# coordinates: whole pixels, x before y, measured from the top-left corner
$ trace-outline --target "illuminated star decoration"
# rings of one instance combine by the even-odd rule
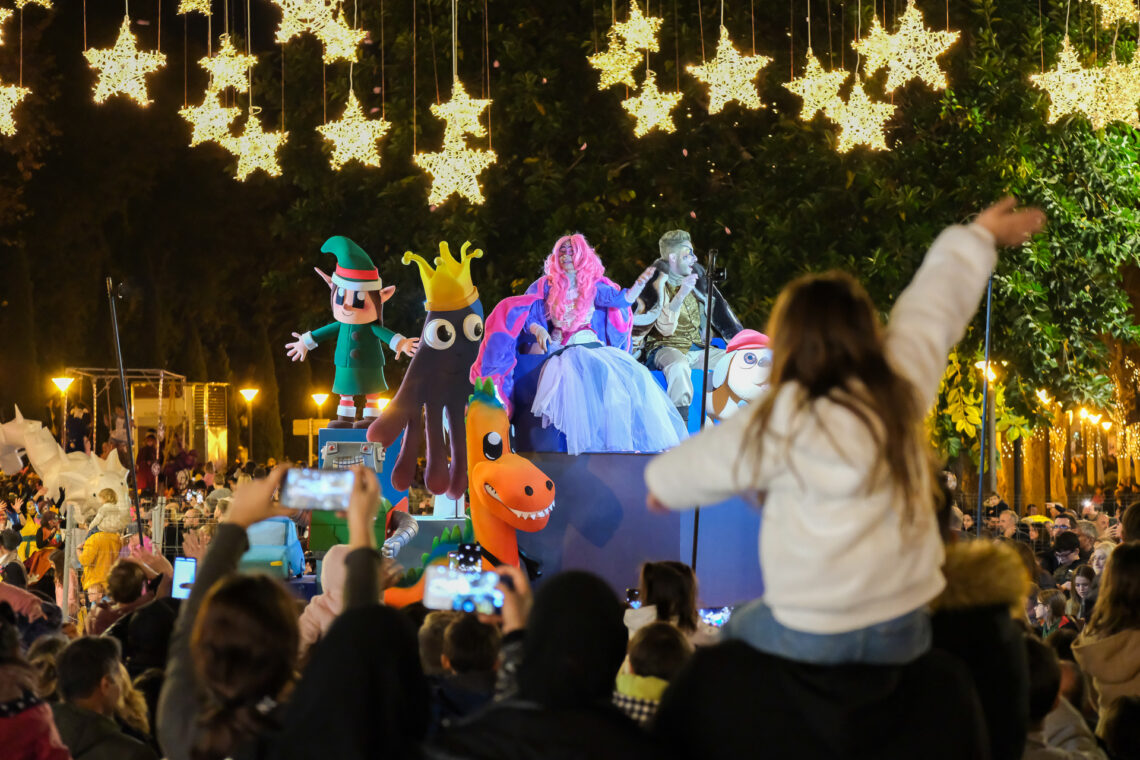
[[[206,93],[202,104],[198,106],[186,107],[179,110],[179,115],[192,125],[191,147],[210,141],[224,143],[230,136],[230,126],[239,115],[240,109],[233,107],[223,107],[220,90],[211,87]]]
[[[14,12],[9,9],[0,8],[0,45],[3,45],[2,25],[10,19]]]
[[[922,13],[913,2],[909,0],[906,10],[900,19],[898,32],[887,35],[875,19],[870,33],[865,39],[853,44],[853,48],[866,57],[866,72],[873,73],[886,65],[888,74],[885,90],[890,92],[915,78],[919,78],[932,88],[938,90],[947,88],[947,78],[936,60],[960,37],[958,32],[927,30]]]
[[[1072,114],[1080,114],[1091,117],[1097,110],[1097,100],[1100,75],[1096,69],[1084,69],[1066,34],[1054,69],[1039,74],[1031,75],[1030,80],[1034,85],[1048,93],[1051,103],[1047,118],[1048,124],[1054,124],[1064,116]]]
[[[451,99],[445,103],[430,105],[430,111],[438,118],[446,122],[444,143],[454,142],[465,136],[481,137],[486,136],[486,131],[480,122],[481,115],[491,104],[491,99],[473,99],[469,97],[461,82],[456,80],[454,84]]]
[[[281,170],[277,155],[278,150],[287,138],[288,132],[264,132],[254,110],[250,109],[243,133],[238,136],[227,136],[222,143],[238,160],[235,177],[243,182],[250,174],[259,169],[274,177],[280,176]]]
[[[612,30],[624,40],[625,46],[631,49],[655,52],[659,51],[659,42],[657,38],[657,34],[663,22],[663,18],[651,16],[647,17],[642,14],[636,0],[632,0],[629,16],[625,22],[620,22],[613,25]]]
[[[220,89],[231,87],[242,93],[247,92],[249,87],[248,71],[258,62],[256,56],[239,53],[235,48],[229,35],[221,35],[218,52],[213,57],[204,57],[199,60],[199,65],[211,75],[210,89]]]
[[[123,94],[141,105],[147,105],[150,101],[148,97],[145,76],[161,68],[167,59],[164,53],[150,51],[138,51],[135,38],[130,29],[130,17],[124,16],[119,35],[113,48],[107,49],[90,49],[83,53],[91,68],[100,72],[94,91],[95,103],[103,103],[112,95]]]
[[[1132,61],[1127,65],[1119,63],[1114,56],[1104,68],[1096,70],[1098,88],[1093,112],[1088,115],[1094,129],[1102,129],[1110,123],[1119,121],[1140,129],[1140,120],[1137,109],[1140,102],[1140,57],[1134,54]]]
[[[641,60],[641,54],[636,50],[626,46],[625,42],[615,30],[611,29],[607,34],[608,46],[605,51],[588,57],[588,61],[592,67],[598,70],[600,74],[598,87],[601,91],[617,84],[623,84],[632,88],[636,88],[636,83],[633,77],[633,72]]]
[[[1102,10],[1101,23],[1105,28],[1109,28],[1118,22],[1127,22],[1134,23],[1140,20],[1140,14],[1134,0],[1091,0]]]
[[[686,68],[696,78],[709,86],[709,114],[719,113],[728,102],[735,101],[745,108],[754,109],[762,108],[762,104],[754,81],[762,68],[769,64],[772,59],[763,55],[743,56],[737,51],[732,43],[727,28],[721,25],[716,55],[706,63],[699,65],[690,65]]]
[[[675,132],[675,126],[670,112],[681,99],[681,93],[663,93],[658,90],[654,71],[650,71],[642,85],[641,91],[636,95],[622,101],[622,107],[636,119],[634,134],[641,138],[656,128],[667,133]]]
[[[327,123],[316,128],[332,146],[331,165],[334,170],[340,170],[348,161],[356,160],[365,166],[380,167],[380,154],[376,144],[386,133],[392,124],[384,119],[366,119],[354,92],[350,91],[347,104],[342,118],[338,121]]]
[[[51,9],[53,5],[51,0],[15,0],[15,4],[16,8],[21,9],[30,4],[38,5],[46,9]]]
[[[13,112],[17,105],[32,91],[28,88],[15,85],[0,85],[0,134],[11,136],[17,132]]]
[[[282,10],[282,18],[276,34],[276,42],[284,43],[305,32],[310,32],[320,40],[324,47],[323,59],[326,64],[341,60],[355,62],[357,58],[357,48],[367,36],[366,31],[353,29],[347,25],[339,0],[272,0]]]
[[[864,145],[874,150],[887,150],[884,127],[897,108],[892,104],[873,101],[864,90],[861,78],[856,74],[854,83],[846,103],[834,106],[834,112],[830,115],[840,126],[837,149],[841,153],[846,153],[858,145]]]
[[[177,10],[177,14],[184,15],[193,12],[199,12],[206,16],[211,16],[212,12],[211,7],[211,0],[181,0]]]
[[[843,105],[839,95],[839,90],[843,82],[847,77],[847,72],[843,70],[826,72],[814,55],[812,49],[808,47],[806,68],[804,76],[784,85],[790,91],[802,98],[803,102],[800,114],[801,121],[810,121],[818,112],[828,116],[838,106]]]
[[[481,204],[485,200],[478,182],[479,175],[498,159],[494,151],[467,148],[465,135],[480,136],[487,134],[478,119],[491,100],[470,99],[458,78],[453,84],[452,98],[448,103],[431,105],[431,113],[447,122],[442,150],[434,153],[419,153],[414,156],[414,162],[432,176],[432,185],[428,200],[430,206],[439,206],[453,195],[459,195],[474,204]]]

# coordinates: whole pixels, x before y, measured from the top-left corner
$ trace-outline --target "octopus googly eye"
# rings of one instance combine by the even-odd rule
[[[464,318],[463,327],[464,334],[469,341],[474,342],[478,342],[482,339],[484,332],[483,318],[478,314],[473,313]]]
[[[430,321],[426,326],[423,333],[423,340],[431,349],[444,350],[452,346],[456,337],[456,331],[453,325],[446,319],[438,318]]]
[[[500,434],[496,431],[492,431],[483,437],[483,456],[489,461],[494,461],[500,459],[503,453],[503,440]]]

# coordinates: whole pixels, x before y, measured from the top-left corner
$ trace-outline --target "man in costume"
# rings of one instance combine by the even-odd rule
[[[419,343],[419,338],[409,339],[382,325],[382,306],[394,293],[394,286],[383,287],[378,271],[367,253],[351,240],[341,235],[327,240],[320,251],[337,256],[337,268],[331,276],[319,269],[315,270],[329,286],[331,293],[331,307],[336,321],[316,330],[302,334],[291,333],[297,340],[286,345],[290,359],[303,362],[309,351],[328,341],[335,341],[333,393],[340,395],[336,419],[329,423],[332,428],[368,427],[380,413],[380,397],[387,389],[384,373],[385,361],[381,344],[387,345],[397,355],[415,356]],[[355,395],[364,395],[366,399],[362,421],[356,422]]]
[[[698,265],[689,233],[681,230],[672,230],[663,234],[659,242],[660,258],[653,264],[660,273],[651,287],[645,289],[637,303],[634,330],[635,339],[641,341],[644,361],[652,369],[662,370],[665,375],[668,395],[681,414],[682,419],[688,419],[688,407],[692,403],[694,391],[690,371],[703,365],[708,303],[707,282],[703,268]],[[712,331],[727,341],[736,336],[743,327],[715,285],[712,289]],[[711,348],[708,365],[712,368],[724,353],[720,348]]]

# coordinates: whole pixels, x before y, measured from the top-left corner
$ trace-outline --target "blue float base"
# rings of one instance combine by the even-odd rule
[[[546,528],[538,533],[517,533],[520,548],[543,562],[544,578],[566,569],[585,569],[604,577],[619,594],[638,584],[640,564],[653,560],[676,560],[689,564],[692,558],[693,512],[661,515],[647,512],[643,472],[651,456],[635,454],[590,454],[575,456],[556,453],[523,454],[556,481],[557,503]],[[762,595],[763,588],[758,562],[759,510],[740,500],[733,500],[701,510],[697,565],[701,607],[733,605]]]

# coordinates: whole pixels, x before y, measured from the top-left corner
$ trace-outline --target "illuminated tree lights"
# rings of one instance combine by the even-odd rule
[[[391,123],[383,119],[367,119],[354,93],[350,91],[346,107],[341,119],[317,127],[318,132],[332,145],[330,164],[334,170],[338,170],[351,161],[355,160],[366,166],[379,167],[381,157],[376,143],[390,130]]]

